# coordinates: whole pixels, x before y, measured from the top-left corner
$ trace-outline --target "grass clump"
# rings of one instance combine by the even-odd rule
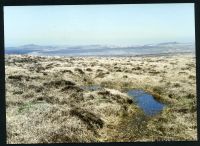
[[[46,82],[42,85],[49,87],[56,87],[57,88],[61,86],[74,86],[75,84],[75,83],[71,81],[64,80],[60,79],[62,80],[58,80],[47,82]]]
[[[70,112],[70,113],[72,116],[76,116],[86,123],[89,127],[90,128],[94,128],[92,127],[96,126],[100,128],[103,128],[104,122],[101,118],[98,118],[100,117],[91,112],[87,111],[83,109],[77,108],[72,108]]]
[[[73,70],[81,74],[85,74],[83,70],[79,68],[76,68]]]

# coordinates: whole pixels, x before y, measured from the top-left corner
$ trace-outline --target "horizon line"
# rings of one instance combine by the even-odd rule
[[[105,44],[96,43],[86,44],[76,44],[78,45],[72,44],[60,44],[62,45],[56,44],[46,44],[32,43],[28,43],[21,45],[4,45],[5,49],[7,47],[18,47],[29,46],[33,45],[31,46],[117,46],[115,47],[120,46],[135,46],[139,45],[143,46],[148,45],[156,45],[166,43],[170,43],[181,44],[194,43],[195,45],[195,41],[181,42],[183,41],[161,41],[163,42],[151,43],[137,43],[133,44],[135,43],[131,44],[107,44],[109,43]]]

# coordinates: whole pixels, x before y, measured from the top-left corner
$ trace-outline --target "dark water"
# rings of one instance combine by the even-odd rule
[[[153,96],[151,94],[147,93],[142,90],[130,90],[126,93],[130,96],[134,98],[132,99],[138,104],[141,109],[142,107],[142,109],[147,116],[152,116],[157,114],[161,112],[163,109],[165,105],[155,100]]]

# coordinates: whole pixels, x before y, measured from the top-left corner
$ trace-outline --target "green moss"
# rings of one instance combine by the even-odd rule
[[[18,108],[18,112],[21,113],[25,111],[29,110],[34,103],[30,102],[26,103],[25,103]]]

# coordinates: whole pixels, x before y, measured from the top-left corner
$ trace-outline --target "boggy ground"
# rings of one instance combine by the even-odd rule
[[[196,109],[197,105],[196,98],[196,68],[194,55],[188,54],[178,54],[171,56],[109,57],[45,57],[22,55],[5,55],[6,87],[6,104],[7,136],[7,143],[55,143],[78,142],[91,142],[154,141],[179,140],[197,140],[197,120]],[[166,104],[166,108],[160,114],[153,117],[146,117],[138,106],[126,94],[126,89],[142,89],[153,94],[156,99]],[[104,88],[96,91],[89,91],[80,87],[89,85],[99,85]]]

